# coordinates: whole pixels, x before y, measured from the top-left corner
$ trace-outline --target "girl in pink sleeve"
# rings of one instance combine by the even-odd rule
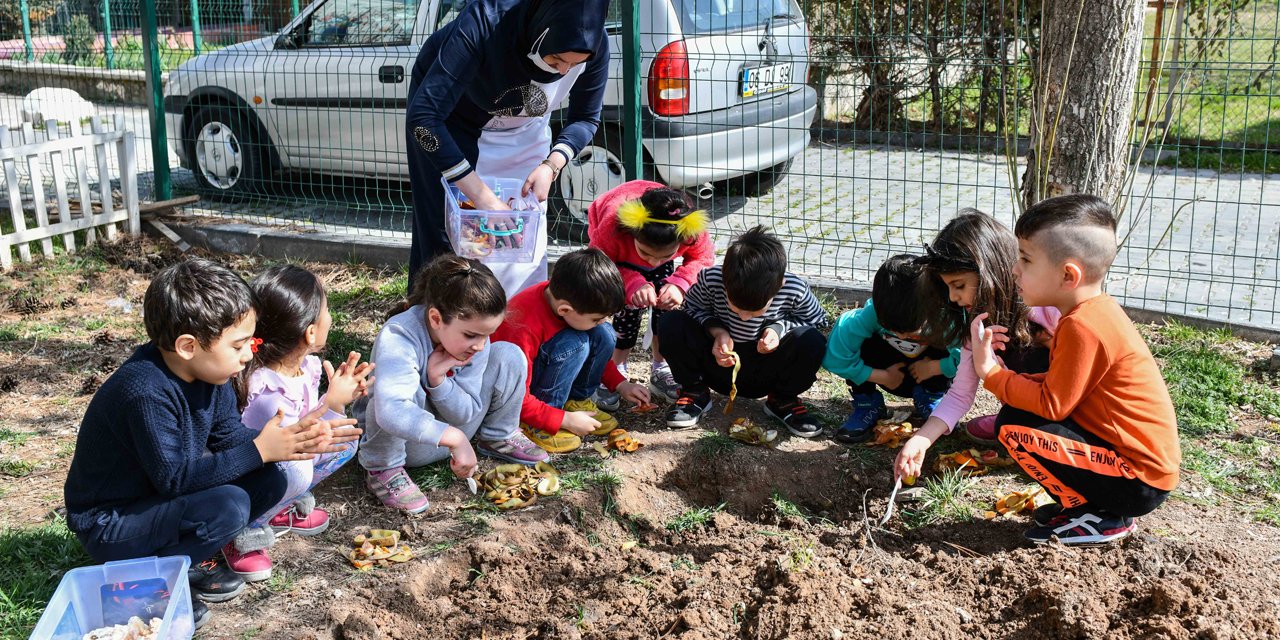
[[[697,281],[699,272],[715,262],[714,245],[707,231],[708,217],[704,211],[694,210],[684,193],[653,182],[635,180],[620,185],[598,197],[588,209],[589,246],[600,249],[618,266],[623,280],[627,306],[612,319],[617,338],[613,360],[625,374],[625,365],[645,319],[652,308],[652,327],[664,311],[682,307],[685,292]],[[651,390],[674,402],[678,395],[678,387],[661,353],[656,335],[652,330],[652,353]],[[609,412],[618,408],[617,396],[606,397],[603,389],[597,395],[598,405]]]
[[[253,349],[254,358],[236,381],[244,425],[259,431],[277,414],[283,415],[282,426],[312,414],[322,419],[345,418],[345,407],[366,392],[373,379],[369,375],[374,365],[360,362],[360,354],[353,352],[336,369],[313,354],[324,349],[332,322],[322,282],[308,270],[288,264],[269,268],[250,282],[256,298],[257,322]],[[309,537],[323,532],[329,526],[329,514],[316,506],[310,490],[355,456],[357,443],[352,441],[339,452],[320,455],[308,460],[278,463],[285,472],[289,483],[283,500],[258,520],[251,523],[224,551],[229,566],[247,581],[265,580],[271,576],[272,564],[267,552],[277,536],[292,532]],[[319,390],[322,374],[328,377],[327,393],[321,395]]]
[[[919,476],[925,453],[940,436],[951,432],[972,407],[979,384],[972,362],[968,319],[980,313],[990,313],[990,323],[1009,327],[1007,342],[1002,345],[1001,356],[1007,367],[1020,373],[1038,373],[1047,371],[1049,348],[1061,312],[1054,308],[1024,306],[1017,290],[1014,267],[1018,257],[1017,239],[1009,229],[994,218],[976,209],[964,209],[943,228],[931,245],[925,245],[922,306],[940,310],[925,323],[924,338],[930,344],[962,344],[961,357],[951,387],[927,420],[901,450],[895,463],[895,474],[899,476]],[[995,416],[983,416],[969,421],[963,428],[971,439],[994,443]]]

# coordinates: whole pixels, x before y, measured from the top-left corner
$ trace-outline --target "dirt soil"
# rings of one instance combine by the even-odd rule
[[[1280,636],[1280,529],[1250,520],[1227,506],[1205,506],[1191,498],[1203,482],[1188,472],[1182,492],[1141,521],[1138,534],[1121,544],[1103,549],[1032,548],[1021,539],[1029,519],[912,521],[910,501],[883,529],[874,525],[886,508],[892,452],[784,437],[778,449],[768,449],[709,439],[703,431],[667,431],[657,413],[620,416],[646,447],[601,463],[590,450],[554,462],[586,482],[529,508],[500,514],[479,507],[459,480],[428,492],[433,506],[417,517],[386,510],[364,488],[354,463],[317,490],[319,503],[332,514],[333,527],[318,537],[284,536],[272,550],[277,577],[254,585],[232,603],[211,606],[215,616],[198,638],[557,638],[1264,638]],[[25,477],[1,477],[0,526],[28,526],[46,521],[61,505],[61,488],[79,420],[92,391],[143,339],[138,311],[148,276],[175,255],[148,242],[122,248],[101,272],[46,276],[39,295],[28,301],[12,288],[26,276],[11,276],[0,318],[5,324],[64,321],[72,329],[0,345],[0,426],[33,434],[22,446],[4,445],[0,452],[36,465]],[[400,529],[420,556],[408,563],[361,574],[341,557],[353,536],[371,528]],[[989,505],[996,493],[1032,486],[1020,473],[1001,472],[979,479],[969,494],[974,502]],[[838,422],[846,408],[839,384],[824,377],[809,399],[828,423]],[[343,321],[371,340],[385,308],[374,304],[349,308]],[[309,265],[334,283],[358,268],[347,265]],[[765,422],[759,402],[739,400],[734,414]],[[724,434],[730,420],[716,411],[704,428]],[[679,527],[691,510],[705,508],[705,523]],[[239,258],[231,263],[246,272],[258,265]],[[939,448],[968,447],[956,437]]]

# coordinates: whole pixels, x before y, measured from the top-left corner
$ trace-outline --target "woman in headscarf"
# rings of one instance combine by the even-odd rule
[[[407,148],[414,209],[410,278],[436,255],[451,251],[445,230],[443,178],[456,186],[480,210],[505,210],[508,193],[499,200],[480,178],[510,178],[523,181],[522,196],[532,192],[543,203],[558,172],[592,139],[598,126],[608,73],[609,49],[605,26],[609,0],[472,0],[455,19],[428,38],[416,60],[412,73],[407,111]],[[537,244],[533,263],[489,263],[511,297],[527,286],[546,279],[546,222],[544,213],[536,238],[526,234],[520,241]],[[552,144],[549,116],[567,96],[569,101],[566,124]]]

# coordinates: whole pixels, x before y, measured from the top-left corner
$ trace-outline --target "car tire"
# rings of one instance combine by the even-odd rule
[[[194,116],[187,130],[186,144],[189,162],[199,190],[205,194],[216,196],[237,196],[256,192],[265,177],[268,154],[259,140],[258,131],[249,115],[236,108],[218,105],[201,108]]]
[[[609,126],[601,126],[592,141],[578,153],[576,157],[567,164],[552,184],[548,200],[548,209],[551,220],[551,235],[561,240],[573,243],[585,243],[587,236],[587,209],[592,202],[602,194],[626,181],[625,166],[623,162],[621,129]]]
[[[725,188],[728,195],[732,196],[759,197],[771,191],[787,174],[795,158],[793,158],[786,161],[760,171],[747,174],[737,178],[730,179],[725,182]]]

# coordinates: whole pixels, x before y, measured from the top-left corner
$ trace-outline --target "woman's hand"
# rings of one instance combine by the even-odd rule
[[[556,177],[557,171],[544,162],[533,169],[522,186],[521,195],[527,197],[531,192],[539,202],[545,202],[548,198],[550,186]],[[556,162],[554,159],[549,162]]]

